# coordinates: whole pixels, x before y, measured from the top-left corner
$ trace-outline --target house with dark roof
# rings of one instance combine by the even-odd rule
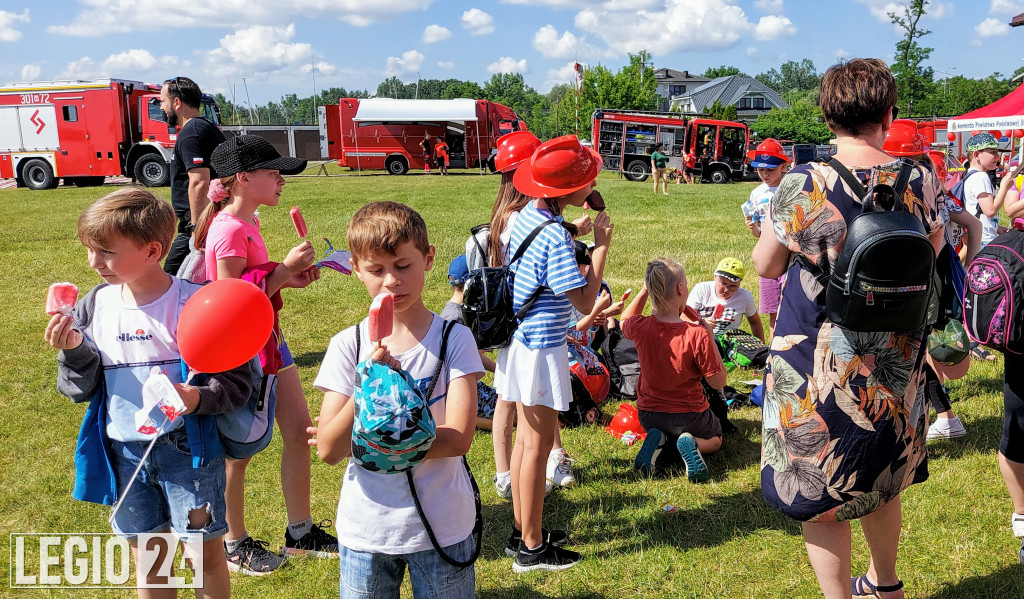
[[[668,111],[672,97],[683,95],[710,81],[708,78],[692,75],[687,70],[681,71],[665,68],[655,70],[655,78],[658,82],[656,92],[659,97],[658,111]]]
[[[738,75],[715,78],[685,94],[671,97],[670,110],[678,110],[685,114],[705,114],[717,100],[724,106],[732,105],[736,106],[739,121],[749,124],[756,120],[757,116],[775,107],[788,108],[787,104],[778,93],[754,78]]]

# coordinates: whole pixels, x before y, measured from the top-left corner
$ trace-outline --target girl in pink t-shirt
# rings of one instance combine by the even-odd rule
[[[685,464],[687,477],[694,482],[706,481],[710,475],[702,456],[719,451],[722,440],[721,424],[704,397],[701,379],[706,378],[709,385],[717,389],[724,386],[727,374],[710,329],[693,308],[687,307],[688,288],[684,268],[674,260],[656,259],[647,264],[643,289],[622,314],[622,334],[635,343],[641,370],[637,404],[640,422],[648,434],[633,466],[644,474],[652,474],[662,450],[671,438]],[[649,294],[653,305],[651,316],[642,315]]]
[[[244,278],[261,286],[270,295],[276,310],[281,308],[279,290],[286,287],[303,288],[319,278],[319,270],[314,268],[315,250],[310,242],[304,241],[290,250],[281,263],[270,262],[256,214],[258,207],[278,205],[285,181],[281,174],[294,174],[304,169],[306,161],[280,156],[270,143],[257,136],[244,135],[224,142],[213,153],[211,163],[219,178],[211,182],[209,197],[211,203],[200,218],[196,232],[196,248],[205,249],[207,276],[214,280],[225,278]],[[275,327],[275,344],[267,342],[271,350],[260,354],[265,374],[276,374],[276,417],[283,443],[281,480],[289,523],[285,533],[284,554],[310,554],[320,557],[337,556],[337,539],[312,522],[310,506],[311,462],[307,429],[312,423],[297,371],[280,328]],[[230,460],[226,461],[226,518],[229,531],[225,537],[230,570],[259,575],[274,570],[284,562],[282,555],[267,550],[268,543],[249,538],[244,521],[244,473],[249,460]]]

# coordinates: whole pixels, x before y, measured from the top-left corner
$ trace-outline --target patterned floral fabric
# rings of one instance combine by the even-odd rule
[[[763,414],[762,491],[767,503],[782,513],[801,521],[842,521],[863,517],[889,502],[908,486],[927,479],[925,440],[927,426],[921,351],[924,331],[905,333],[858,333],[836,327],[826,318],[821,285],[792,258],[766,370]],[[818,162],[797,167],[784,177],[772,201],[771,212],[777,237],[793,254],[801,253],[829,274],[844,242],[848,222],[861,212],[861,204],[831,168]],[[903,200],[931,233],[943,227],[938,207],[939,186],[931,170],[915,168]],[[870,169],[851,169],[868,189],[877,181],[894,185],[900,163],[895,162]]]

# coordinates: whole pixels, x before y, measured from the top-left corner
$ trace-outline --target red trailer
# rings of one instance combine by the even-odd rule
[[[404,174],[410,169],[424,169],[425,165],[420,143],[427,132],[434,138],[443,137],[449,147],[451,167],[482,168],[497,146],[497,139],[507,133],[526,129],[525,123],[507,106],[484,100],[459,99],[445,100],[421,100],[378,98],[368,99],[342,98],[337,105],[322,106],[320,117],[322,152],[324,156],[338,161],[339,166],[360,170],[385,170],[394,175]]]
[[[662,112],[645,112],[599,109],[594,112],[592,138],[603,159],[605,169],[623,172],[628,179],[644,182],[650,174],[651,160],[650,155],[655,144],[664,144],[664,153],[669,156],[668,167],[682,170],[687,151],[693,150],[698,160],[696,167],[702,182],[722,183],[741,180],[744,173],[745,153],[749,143],[749,130],[744,123],[699,118],[687,119],[678,113]]]
[[[15,178],[18,186],[36,190],[55,188],[61,179],[79,186],[102,185],[105,176],[130,176],[148,186],[167,185],[169,180],[169,165],[177,130],[167,125],[165,116],[159,107],[160,86],[119,79],[100,79],[93,81],[53,81],[7,84],[0,88],[0,178]],[[217,107],[212,97],[204,95],[201,113],[212,122],[219,124]]]

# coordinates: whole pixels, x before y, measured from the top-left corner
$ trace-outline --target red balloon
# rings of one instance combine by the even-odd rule
[[[1002,137],[1002,133],[1000,131],[996,130],[991,130],[988,132],[998,139]]]
[[[187,301],[180,314],[177,332],[178,349],[185,363],[194,370],[206,373],[219,373],[238,367],[254,357],[267,342],[272,332],[274,320],[274,313],[269,297],[261,290],[250,282],[239,279],[223,279],[206,284]]]
[[[946,138],[950,141],[955,141],[957,136],[956,133],[952,132],[948,132]]]
[[[979,133],[982,131],[976,130],[975,130],[971,132],[972,137],[974,135],[980,134]]]
[[[1010,138],[1012,135],[1012,130],[1006,130],[1001,136],[1001,137]]]
[[[1024,129],[1018,129],[1014,130],[1014,137],[1019,138],[1024,138]]]

